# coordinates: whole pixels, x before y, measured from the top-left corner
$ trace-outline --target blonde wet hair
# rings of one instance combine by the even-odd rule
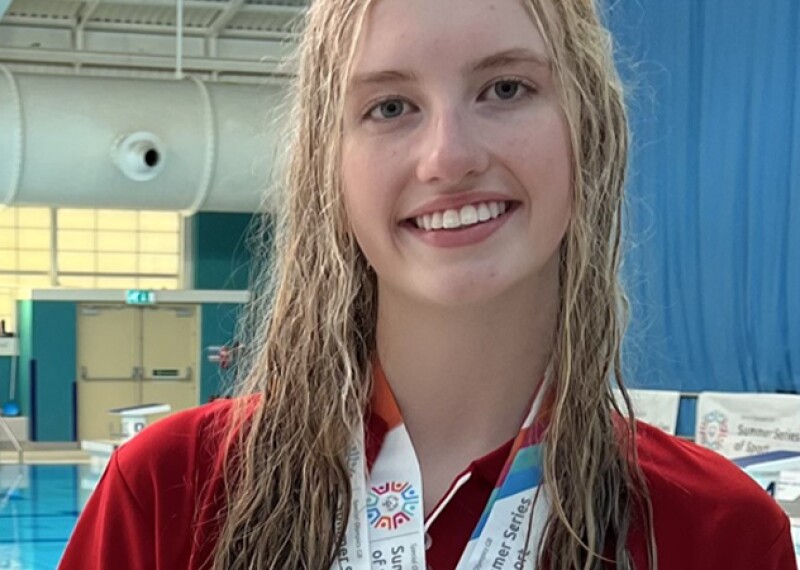
[[[254,411],[245,411],[242,397],[230,429],[236,439],[226,460],[227,505],[212,566],[218,570],[329,569],[341,540],[351,492],[345,458],[352,434],[359,430],[371,388],[370,358],[375,348],[376,280],[349,228],[344,208],[341,171],[342,125],[349,70],[371,0],[312,0],[305,19],[290,119],[292,131],[281,207],[273,225],[275,236],[272,250],[257,255],[273,260],[252,283],[253,300],[241,325],[246,351],[235,393],[262,395]],[[636,455],[635,430],[628,398],[622,415],[611,390],[612,377],[622,386],[620,346],[627,317],[627,305],[619,280],[622,201],[629,141],[623,89],[613,62],[611,37],[600,21],[595,0],[523,0],[546,41],[571,137],[573,214],[561,248],[559,316],[552,358],[556,377],[554,405],[543,451],[543,488],[553,504],[537,556],[553,570],[599,569],[609,556],[621,568],[633,568],[626,542],[633,520],[642,520],[646,526],[651,569],[656,567],[650,502]]]

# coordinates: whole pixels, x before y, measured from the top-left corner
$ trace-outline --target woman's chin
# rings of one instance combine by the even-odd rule
[[[473,306],[491,302],[502,296],[509,287],[496,280],[489,282],[485,279],[450,279],[431,280],[426,286],[418,288],[415,295],[424,303],[444,308],[453,308]]]

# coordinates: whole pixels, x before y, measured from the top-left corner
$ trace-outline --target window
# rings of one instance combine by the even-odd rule
[[[130,283],[127,287],[142,287],[141,280],[162,288],[176,288],[180,269],[180,217],[177,213],[103,210],[86,210],[60,209],[57,214],[57,252],[59,285],[70,285],[76,283],[92,287],[119,287],[122,282]],[[85,280],[89,273],[95,281]],[[127,281],[121,279],[117,276],[127,276]],[[74,277],[85,278],[78,281]]]
[[[0,320],[5,321],[6,331],[16,331],[16,311],[15,304],[20,290],[26,288],[47,287],[51,285],[51,216],[49,208],[7,208],[0,211]]]
[[[182,222],[180,214],[172,212],[126,211],[114,210],[30,208],[20,207],[0,210],[0,319],[6,320],[6,330],[16,330],[15,304],[22,290],[34,288],[177,289],[180,285]]]

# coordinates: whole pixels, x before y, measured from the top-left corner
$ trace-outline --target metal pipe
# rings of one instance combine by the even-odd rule
[[[207,199],[211,190],[212,177],[213,177],[217,151],[214,108],[212,104],[207,85],[195,77],[190,77],[190,79],[198,88],[203,104],[205,128],[205,138],[206,142],[205,155],[205,162],[203,170],[203,175],[194,200],[188,209],[181,212],[184,216],[191,216],[198,212]]]
[[[175,77],[179,80],[183,79],[182,61],[183,57],[183,0],[177,0],[177,10],[176,33],[176,56]]]
[[[175,70],[175,61],[171,57],[145,54],[124,54],[86,51],[72,52],[34,48],[0,48],[0,62],[27,64],[66,64],[71,65],[80,64],[90,66],[119,68]],[[262,77],[269,76],[283,78],[289,78],[292,74],[281,68],[280,59],[267,57],[257,61],[249,61],[195,57],[182,58],[182,67],[198,72],[238,73]]]
[[[0,65],[0,75],[4,75],[9,85],[11,105],[15,112],[16,122],[13,127],[12,139],[13,157],[11,161],[11,170],[9,173],[10,178],[4,182],[8,184],[5,196],[0,195],[0,209],[5,205],[14,202],[19,191],[22,171],[22,167],[24,142],[24,119],[22,103],[18,84],[11,70],[6,65]]]

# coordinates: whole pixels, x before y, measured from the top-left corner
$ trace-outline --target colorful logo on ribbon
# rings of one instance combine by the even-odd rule
[[[699,443],[706,447],[718,451],[721,447],[723,442],[727,437],[729,432],[727,416],[720,412],[715,410],[704,416],[698,430],[698,435]]]
[[[394,530],[412,519],[420,505],[420,497],[409,482],[392,482],[372,487],[367,498],[367,515],[369,523],[376,529]]]

